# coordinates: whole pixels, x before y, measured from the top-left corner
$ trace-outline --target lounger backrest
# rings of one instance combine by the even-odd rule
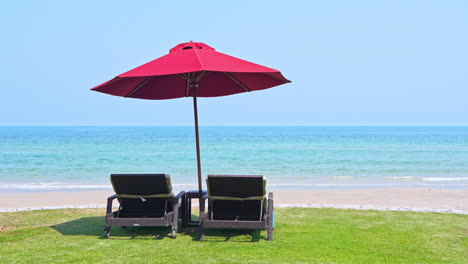
[[[132,198],[132,196],[151,197],[167,197],[172,195],[172,188],[170,176],[167,174],[111,174],[111,180],[114,190],[118,197],[125,198],[125,197]]]
[[[210,197],[215,197],[222,198],[220,197],[244,198],[261,199],[266,193],[266,180],[263,176],[259,175],[208,175],[207,180],[208,193]]]

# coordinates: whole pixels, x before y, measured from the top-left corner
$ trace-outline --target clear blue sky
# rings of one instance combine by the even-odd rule
[[[166,54],[176,44],[190,40],[204,42],[222,52],[280,70],[292,83],[263,91],[224,97],[199,99],[200,125],[468,125],[468,1],[198,1],[154,1],[6,1],[1,4],[0,23],[0,74],[1,80],[0,125],[193,125],[192,98],[158,101],[119,98],[90,91],[89,89],[121,73]]]

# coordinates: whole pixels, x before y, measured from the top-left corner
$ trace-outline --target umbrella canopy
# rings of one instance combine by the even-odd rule
[[[279,71],[240,59],[218,52],[213,48],[203,43],[197,42],[186,42],[178,45],[171,49],[169,54],[119,75],[111,80],[92,88],[92,90],[117,96],[155,100],[185,97],[193,97],[196,139],[198,178],[199,192],[202,188],[201,163],[199,142],[197,102],[197,97],[215,97],[266,89],[289,82]]]

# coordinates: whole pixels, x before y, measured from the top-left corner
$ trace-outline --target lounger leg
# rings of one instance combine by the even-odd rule
[[[110,226],[105,226],[104,229],[103,239],[104,237],[105,239],[109,237],[110,236],[110,232],[111,228]]]
[[[175,212],[173,216],[172,229],[172,238],[176,238],[177,237],[178,225],[178,207],[176,204]]]
[[[205,220],[206,216],[207,218],[205,211],[205,202],[207,197],[206,193],[205,195],[201,197],[199,207],[199,229],[198,227],[199,235],[199,241],[203,241],[204,239],[204,229],[203,224]]]
[[[172,222],[172,238],[174,238],[174,240],[177,236],[178,227],[178,223],[177,210],[174,215],[171,217],[173,217]]]
[[[269,216],[268,217],[267,235],[267,239],[268,241],[272,241],[273,239],[274,223],[274,212],[271,212]]]
[[[267,239],[268,241],[272,241],[273,240],[274,220],[275,222],[274,215],[274,197],[272,192],[270,192],[268,196],[268,220],[267,235]]]
[[[199,229],[199,241],[203,241],[204,239],[204,230],[202,226],[200,226]]]
[[[204,213],[200,213],[200,220],[198,229],[199,237],[199,241],[203,241],[204,239],[204,232],[203,223]]]
[[[204,231],[203,224],[205,216],[204,209],[204,206],[200,206],[203,207],[203,208],[200,208],[200,220],[198,229],[199,237],[199,241],[203,241],[204,239]]]
[[[273,239],[273,228],[270,226],[269,225],[267,232],[267,239],[268,241],[272,241]]]
[[[107,218],[112,212],[112,206],[113,200],[117,198],[117,195],[115,194],[107,198],[106,216],[106,223],[107,225]],[[108,238],[110,235],[111,226],[106,225],[105,227],[104,228],[103,238]]]

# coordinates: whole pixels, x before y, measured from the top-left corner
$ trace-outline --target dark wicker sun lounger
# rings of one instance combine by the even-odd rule
[[[274,219],[273,192],[268,193],[268,199],[265,197],[266,193],[266,181],[263,176],[253,175],[208,175],[207,180],[208,193],[202,197],[202,202],[200,208],[200,215],[201,219],[200,228],[200,240],[204,239],[204,230],[209,228],[226,229],[252,229],[267,230],[267,239],[271,241],[273,239]],[[205,202],[208,198],[208,210],[205,214]]]
[[[106,223],[104,235],[105,238],[109,237],[109,233],[112,226],[119,226],[123,227],[132,226],[172,226],[172,238],[177,237],[178,218],[182,216],[182,211],[180,205],[180,201],[186,192],[180,192],[176,197],[172,192],[172,188],[170,176],[166,174],[111,174],[111,180],[115,194],[108,198],[106,216]],[[120,205],[117,211],[112,212],[112,203],[114,199],[118,199]]]

